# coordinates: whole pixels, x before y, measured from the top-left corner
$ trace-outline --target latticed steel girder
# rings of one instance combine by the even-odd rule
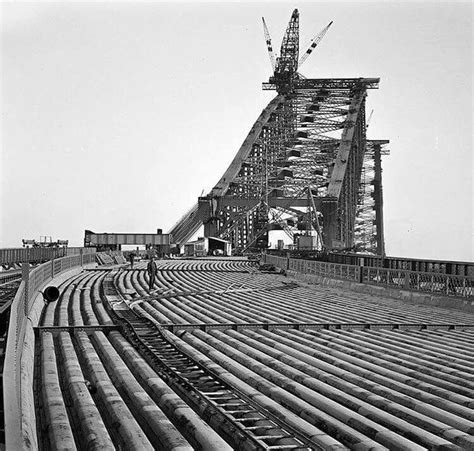
[[[264,83],[263,89],[276,89],[278,94],[261,113],[226,172],[207,196],[200,197],[198,203],[170,231],[177,243],[185,243],[203,223],[205,235],[229,239],[236,249],[243,250],[253,247],[267,248],[269,230],[282,229],[291,237],[304,229],[308,235],[317,232],[322,246],[327,250],[338,249],[353,249],[365,240],[365,249],[383,253],[383,236],[380,157],[383,142],[366,142],[365,101],[368,89],[378,89],[379,78],[307,79],[298,74],[299,34],[299,15],[296,9],[292,15],[269,83]],[[264,24],[269,52],[271,47],[267,28]]]
[[[384,255],[383,206],[381,156],[390,154],[385,146],[390,142],[387,140],[367,140],[357,201],[357,207],[354,231],[354,244],[353,249],[359,252]]]
[[[380,78],[339,78],[335,79],[331,78],[315,79],[298,78],[294,83],[294,89],[298,91],[320,89],[355,89],[359,88],[368,89],[377,89],[379,84]],[[271,82],[262,82],[262,90],[276,90],[277,88],[276,84]]]
[[[328,249],[353,247],[361,235],[356,233],[356,216],[360,210],[360,185],[366,147],[365,130],[365,104],[366,90],[361,79],[350,85],[345,78],[341,86],[334,79],[330,88],[308,90],[287,95],[277,95],[262,112],[227,170],[208,195],[200,198],[198,203],[171,231],[177,242],[185,242],[197,229],[201,223],[205,223],[205,235],[230,239],[236,247],[243,249],[255,243],[258,234],[273,228],[291,224],[290,230],[294,233],[307,227],[306,211],[309,207],[307,191],[311,190],[322,225],[325,244]],[[370,86],[374,87],[374,79],[369,79]],[[373,241],[374,230],[372,235],[365,240]]]

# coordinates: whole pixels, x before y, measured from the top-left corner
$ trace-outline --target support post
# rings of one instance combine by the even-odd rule
[[[404,278],[404,288],[408,290],[410,289],[410,273],[409,271],[405,271]]]
[[[327,251],[331,251],[334,247],[333,242],[337,235],[337,208],[338,210],[337,200],[323,200],[322,206],[323,220],[323,232],[324,246]]]
[[[202,215],[202,221],[204,225],[204,237],[213,237],[217,236],[217,230],[218,226],[217,222],[218,220],[216,216],[217,204],[217,200],[212,198],[206,197],[200,197],[199,200],[199,210]]]
[[[381,144],[374,144],[374,181],[373,179],[374,188],[375,216],[376,233],[377,253],[383,257],[385,256],[384,231],[383,228],[383,205],[382,182],[381,153]]]

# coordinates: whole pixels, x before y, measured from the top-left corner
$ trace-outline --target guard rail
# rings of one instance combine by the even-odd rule
[[[377,285],[413,291],[424,292],[448,296],[467,298],[474,298],[474,278],[470,276],[464,276],[431,272],[405,270],[332,263],[283,257],[274,255],[264,254],[263,261],[283,270],[290,270],[303,274],[316,275],[322,277],[345,280],[358,283]]]
[[[374,267],[421,272],[431,272],[454,275],[474,277],[474,262],[453,261],[428,259],[420,259],[401,257],[386,256],[363,254],[332,252],[329,253],[307,249],[291,250],[269,250],[268,254],[284,257],[289,256],[291,258],[307,260],[313,260],[325,262],[368,267]]]

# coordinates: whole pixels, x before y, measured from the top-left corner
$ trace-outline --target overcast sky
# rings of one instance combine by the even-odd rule
[[[389,139],[391,154],[383,160],[384,209],[386,246],[388,255],[446,259],[473,260],[472,67],[472,3],[348,2],[312,2],[225,3],[81,3],[2,3],[1,130],[1,247],[19,247],[22,239],[50,235],[55,239],[69,239],[72,245],[81,245],[85,229],[101,232],[155,232],[157,227],[167,231],[203,192],[208,192],[222,175],[259,114],[275,93],[261,91],[261,85],[272,73],[262,32],[261,15],[265,17],[277,49],[293,8],[299,8],[301,48],[332,19],[335,23],[300,71],[307,77],[381,77],[380,89],[368,91],[367,110],[375,109],[367,136],[374,139]]]

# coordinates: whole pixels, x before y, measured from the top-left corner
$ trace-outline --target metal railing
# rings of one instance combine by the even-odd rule
[[[467,298],[474,297],[474,277],[430,272],[404,270],[375,267],[371,267],[323,262],[312,260],[297,259],[272,255],[264,254],[263,258],[264,262],[285,270],[291,270],[303,274],[307,274],[368,284],[377,285],[414,291],[431,293],[448,296]]]
[[[71,269],[95,262],[95,253],[89,252],[55,259],[42,264],[30,271],[29,264],[24,264],[22,270],[22,280],[12,303],[5,360],[3,383],[4,402],[5,412],[9,412],[5,419],[5,428],[7,443],[7,449],[18,449],[22,447],[20,434],[21,430],[21,395],[22,391],[21,360],[25,335],[33,303],[41,287],[50,280]]]
[[[264,260],[266,264],[271,264],[281,269],[295,271],[302,274],[307,274],[358,282],[360,281],[360,267],[353,265],[348,265],[333,263],[322,262],[311,260],[306,260],[283,257],[274,255],[264,254]]]
[[[345,280],[360,282],[360,268],[354,265],[346,265],[342,264],[313,261],[309,261],[296,259],[289,259],[289,269],[305,274],[319,275],[319,276]]]
[[[274,266],[284,270],[288,269],[288,258],[286,257],[275,256],[275,255],[264,254],[264,259],[265,263],[274,265]]]
[[[467,297],[474,297],[474,280],[468,277],[430,272],[424,272],[403,270],[379,268],[370,268],[364,267],[362,273],[362,282],[366,283],[417,291],[434,293],[448,296]]]
[[[351,253],[347,253],[331,252],[327,253],[300,247],[299,249],[283,250],[268,250],[272,255],[285,256],[290,253],[290,258],[298,258],[306,260],[314,260],[333,263],[354,265],[375,268],[373,267],[421,272],[431,272],[471,277],[474,277],[474,262],[455,261],[427,259],[420,259],[401,257],[385,256]]]

